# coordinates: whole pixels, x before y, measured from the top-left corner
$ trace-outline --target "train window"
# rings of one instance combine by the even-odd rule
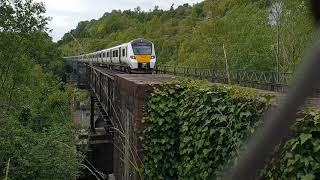
[[[108,51],[107,53],[107,57],[109,57],[110,56]]]
[[[118,57],[118,53],[119,54],[117,49],[115,52],[115,57]]]
[[[126,49],[122,49],[122,56],[125,57],[126,55]]]
[[[132,46],[134,54],[137,55],[151,55],[152,53],[152,43],[145,41],[134,41],[133,43],[132,41]]]

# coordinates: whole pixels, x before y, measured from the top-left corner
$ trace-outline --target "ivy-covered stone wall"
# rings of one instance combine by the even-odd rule
[[[141,134],[143,140],[144,154],[142,172],[143,179],[207,179],[210,177],[217,178],[221,176],[225,167],[235,161],[244,147],[245,142],[258,126],[262,124],[261,118],[268,107],[273,96],[269,94],[259,92],[254,90],[231,86],[212,84],[197,81],[187,80],[181,80],[164,84],[154,90],[150,96],[146,110],[146,115],[144,120],[145,128]],[[320,165],[318,160],[320,156],[320,145],[319,132],[320,128],[319,113],[307,111],[294,127],[294,133],[288,142],[283,142],[275,151],[275,155],[271,162],[261,174],[262,178],[271,179],[286,178],[284,177],[300,178],[304,177],[311,178],[319,177],[319,171]]]

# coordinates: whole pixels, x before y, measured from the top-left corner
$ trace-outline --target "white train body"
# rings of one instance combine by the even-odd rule
[[[136,39],[124,44],[110,48],[91,53],[78,56],[65,57],[66,60],[76,61],[97,64],[97,63],[102,64],[113,65],[120,66],[128,68],[132,70],[150,70],[154,69],[156,61],[156,57],[154,45],[153,43],[147,40],[143,39]]]

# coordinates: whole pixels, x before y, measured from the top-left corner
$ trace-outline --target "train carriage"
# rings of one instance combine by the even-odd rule
[[[151,41],[144,39],[136,39],[121,45],[106,49],[91,53],[78,56],[69,57],[65,57],[66,60],[70,60],[75,59],[78,61],[95,64],[105,64],[111,66],[116,66],[123,67],[128,70],[132,70],[147,71],[153,70],[155,67],[156,59],[156,55],[154,45]]]

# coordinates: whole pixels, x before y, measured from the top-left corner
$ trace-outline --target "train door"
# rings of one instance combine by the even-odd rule
[[[111,63],[111,56],[110,58],[111,54],[110,51],[107,51],[107,63]]]
[[[125,48],[122,48],[122,61],[126,63],[127,63],[127,47],[123,47]]]
[[[114,51],[112,50],[110,50],[110,62],[113,63],[113,60],[112,62],[114,55]]]
[[[119,64],[121,64],[121,47],[119,47],[119,54],[118,52],[119,58]]]

